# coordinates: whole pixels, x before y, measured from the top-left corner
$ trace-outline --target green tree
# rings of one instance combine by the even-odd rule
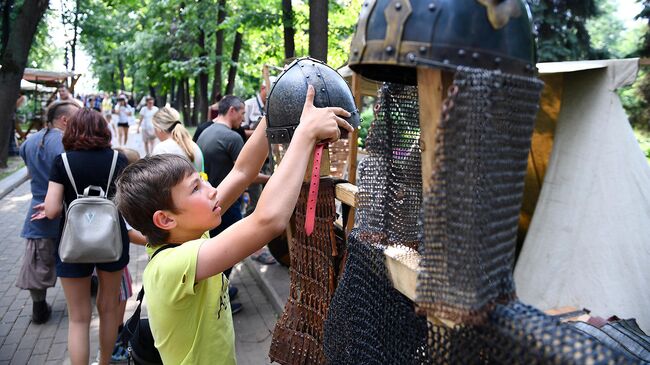
[[[19,94],[20,84],[37,28],[49,4],[48,0],[26,0],[14,2],[13,0],[3,0],[0,4],[2,11],[0,15],[0,65],[3,65],[0,69],[0,167],[6,167],[9,141],[9,137],[13,130],[13,117],[15,110],[15,103]]]
[[[553,61],[560,61],[603,58],[604,54],[598,50],[592,48],[590,42],[590,36],[585,24],[587,20],[599,14],[597,0],[575,0],[571,1],[549,0],[527,0],[531,8],[537,38],[538,60],[542,62]]]

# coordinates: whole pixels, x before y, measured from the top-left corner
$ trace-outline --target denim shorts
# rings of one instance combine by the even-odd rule
[[[123,247],[122,255],[118,261],[106,263],[66,263],[62,262],[58,253],[58,246],[56,252],[56,272],[58,277],[69,278],[77,278],[88,277],[92,274],[94,269],[109,272],[114,272],[122,270],[129,263],[129,243],[127,242]]]

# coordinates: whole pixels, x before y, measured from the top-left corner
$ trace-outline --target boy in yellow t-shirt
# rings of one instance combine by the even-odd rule
[[[143,280],[146,291],[149,319],[156,346],[165,364],[235,364],[234,334],[227,290],[227,280],[222,272],[256,251],[282,232],[288,222],[296,203],[310,154],[315,144],[320,141],[333,141],[339,138],[339,126],[352,132],[352,128],[341,116],[348,117],[350,113],[340,108],[317,108],[313,106],[314,88],[309,86],[300,122],[281,164],[267,183],[254,213],[234,224],[216,237],[208,238],[203,233],[221,224],[221,216],[257,176],[267,155],[268,145],[265,134],[266,120],[262,121],[242,150],[233,169],[216,189],[200,177],[190,162],[182,157],[165,154],[145,158],[126,168],[118,181],[116,200],[120,211],[133,227],[143,233],[148,239],[150,253],[168,243],[177,247],[162,251],[151,260],[145,270]]]

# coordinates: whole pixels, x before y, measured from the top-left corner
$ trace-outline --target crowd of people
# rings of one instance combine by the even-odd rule
[[[32,198],[21,235],[26,241],[24,258],[16,286],[29,291],[33,302],[32,323],[46,323],[52,314],[47,299],[47,289],[54,286],[58,277],[63,288],[68,310],[68,350],[72,364],[87,364],[90,358],[89,345],[91,313],[92,278],[97,277],[96,305],[99,316],[99,364],[125,360],[128,354],[116,337],[122,329],[126,300],[133,294],[128,269],[130,243],[145,245],[150,256],[162,248],[174,247],[148,262],[144,275],[151,329],[164,364],[235,363],[232,315],[241,309],[241,304],[232,301],[238,290],[227,282],[233,265],[250,255],[266,265],[276,262],[262,247],[283,230],[295,205],[309,153],[303,153],[318,141],[338,138],[339,127],[352,128],[339,116],[348,116],[347,112],[337,108],[314,108],[312,88],[308,94],[301,124],[284,159],[289,161],[271,177],[261,172],[269,151],[263,115],[264,88],[254,97],[255,103],[228,94],[212,107],[215,115],[198,129],[193,138],[180,120],[179,112],[170,106],[156,107],[154,98],[147,97],[138,114],[122,94],[114,101],[107,95],[76,99],[61,85],[58,99],[48,107],[46,127],[28,137],[19,149],[30,174]],[[120,211],[120,231],[123,249],[117,262],[63,263],[57,250],[64,225],[66,207],[78,198],[77,191],[90,186],[105,186],[108,179],[107,196],[115,201]],[[257,208],[246,213],[240,205],[242,193],[253,184],[267,184],[257,203]],[[139,114],[136,132],[142,135],[146,156],[141,159],[138,153],[125,147],[134,115]],[[113,150],[121,151],[114,167],[115,179],[109,179]],[[118,138],[118,147],[111,144],[114,133]]]

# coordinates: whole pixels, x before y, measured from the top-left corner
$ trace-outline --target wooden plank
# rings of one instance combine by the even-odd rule
[[[408,298],[414,301],[416,297],[416,287],[418,266],[421,258],[417,251],[411,249],[404,246],[393,246],[387,248],[384,252],[388,272],[392,280],[394,287]]]
[[[330,161],[329,150],[326,145],[323,151],[321,158],[320,171],[320,176],[330,176]],[[304,182],[309,182],[311,179],[311,175],[313,167],[313,160],[314,152],[312,149],[308,166],[304,176]]]
[[[442,71],[428,68],[417,67],[418,85],[418,89],[420,113],[420,139],[422,174],[422,187],[424,192],[430,191],[430,179],[433,167],[436,138],[436,130],[439,123],[442,109],[443,94]]]
[[[358,187],[352,184],[348,183],[342,183],[336,185],[335,193],[338,200],[347,205],[354,208],[358,206]]]
[[[443,91],[445,86],[451,83],[450,75],[444,75],[440,70],[418,67],[417,71],[418,79],[418,88],[420,115],[420,140],[422,168],[422,182],[423,192],[428,192],[431,187],[430,179],[434,166],[434,155],[436,143],[436,134],[440,119],[444,95]],[[412,300],[416,300],[416,292],[418,268],[421,257],[416,251],[401,247],[391,247],[385,251],[386,263],[391,280],[395,288]],[[432,323],[452,328],[455,324],[451,321],[429,316],[428,320]]]

